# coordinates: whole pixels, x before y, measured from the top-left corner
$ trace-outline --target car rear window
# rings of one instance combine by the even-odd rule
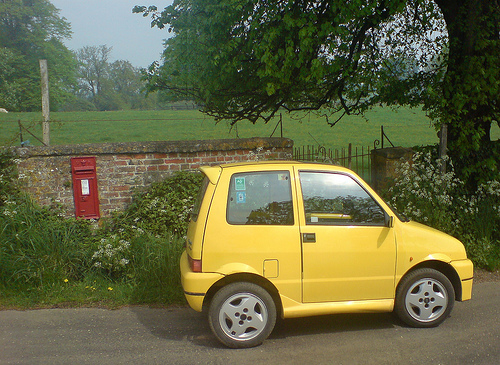
[[[200,211],[201,205],[209,183],[209,180],[207,176],[205,176],[195,201],[191,215],[191,219],[196,222]]]
[[[234,174],[231,179],[228,197],[227,210],[227,221],[231,224],[262,225],[293,225],[294,223],[290,176],[288,171],[271,171],[269,172],[254,172]]]

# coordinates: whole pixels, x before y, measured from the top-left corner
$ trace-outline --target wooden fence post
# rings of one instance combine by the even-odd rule
[[[41,76],[41,82],[42,104],[42,112],[43,120],[42,125],[43,143],[48,146],[50,143],[50,125],[49,127],[50,120],[49,97],[49,88],[48,73],[47,60],[39,60]]]

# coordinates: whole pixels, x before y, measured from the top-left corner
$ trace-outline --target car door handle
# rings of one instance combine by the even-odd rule
[[[316,238],[315,233],[303,233],[303,242],[312,242],[312,243],[316,242]]]

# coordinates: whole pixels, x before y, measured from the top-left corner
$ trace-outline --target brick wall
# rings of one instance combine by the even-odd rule
[[[397,166],[400,164],[402,159],[408,161],[412,159],[413,151],[411,148],[393,147],[392,148],[376,149],[371,150],[371,185],[374,190],[379,191],[386,189],[391,185],[393,179],[397,177],[396,170]]]
[[[67,216],[74,215],[74,204],[70,161],[72,157],[91,156],[96,157],[98,190],[101,216],[105,216],[116,210],[122,210],[131,200],[133,193],[138,189],[143,189],[152,183],[164,179],[176,171],[197,169],[201,165],[272,159],[292,159],[293,141],[285,138],[251,138],[249,139],[191,141],[119,143],[19,148],[14,148],[20,178],[26,190],[42,205],[57,203],[64,205]]]

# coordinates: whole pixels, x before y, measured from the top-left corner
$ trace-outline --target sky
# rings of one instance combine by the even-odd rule
[[[105,45],[112,48],[109,61],[126,60],[136,67],[146,67],[156,60],[160,60],[160,56],[163,49],[163,41],[170,36],[166,29],[150,28],[150,18],[145,18],[140,14],[133,14],[132,10],[135,5],[155,5],[160,9],[172,4],[173,0],[49,0],[56,8],[60,9],[59,16],[65,18],[70,23],[73,34],[71,39],[64,40],[64,44],[71,50],[77,50],[85,46],[94,46]]]

